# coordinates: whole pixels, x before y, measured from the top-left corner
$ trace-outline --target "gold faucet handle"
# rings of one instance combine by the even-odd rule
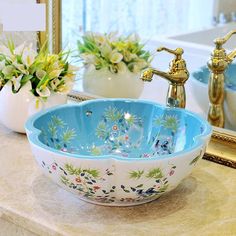
[[[183,59],[182,58],[182,54],[183,56],[184,50],[181,48],[177,48],[174,50],[169,49],[165,47],[159,47],[158,49],[157,47],[157,52],[166,51],[170,53],[175,55],[177,57],[174,59],[179,60]]]
[[[232,35],[236,34],[236,30],[233,30],[231,31],[223,37],[221,38],[216,38],[214,41],[215,44],[217,49],[222,49],[222,45],[226,43],[232,36]]]

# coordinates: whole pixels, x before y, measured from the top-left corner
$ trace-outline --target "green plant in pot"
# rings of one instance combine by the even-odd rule
[[[144,47],[137,35],[133,34],[128,36],[120,36],[116,33],[103,34],[88,32],[78,42],[78,57],[82,60],[84,65],[83,86],[85,92],[105,97],[119,97],[138,98],[142,92],[143,88],[143,82],[139,79],[141,71],[149,66],[152,59],[150,52],[145,50]]]
[[[70,90],[74,82],[75,74],[77,68],[71,66],[68,62],[68,52],[56,54],[52,54],[44,47],[37,53],[32,46],[25,43],[16,47],[12,41],[9,41],[7,46],[3,45],[0,45],[0,121],[7,127],[15,131],[25,133],[24,124],[29,116],[42,109],[61,104],[66,102],[67,94]]]

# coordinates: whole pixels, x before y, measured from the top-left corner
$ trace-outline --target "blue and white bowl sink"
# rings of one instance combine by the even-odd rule
[[[224,107],[226,119],[227,124],[228,128],[236,130],[236,64],[230,64],[228,68],[225,73],[225,100]],[[205,113],[207,114],[208,109],[209,105],[208,90],[208,83],[210,75],[210,72],[207,66],[203,66],[196,71],[192,73],[190,78],[192,85],[191,87],[194,98]]]
[[[174,188],[189,174],[196,163],[203,155],[211,135],[211,126],[204,120],[198,116],[183,109],[167,108],[151,102],[146,101],[121,99],[108,99],[104,100],[93,100],[74,105],[64,105],[41,112],[31,117],[26,124],[27,135],[34,155],[45,175],[67,190],[72,192],[85,201],[103,205],[120,206],[135,205],[151,201]]]

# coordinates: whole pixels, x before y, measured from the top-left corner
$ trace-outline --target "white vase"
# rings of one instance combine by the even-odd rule
[[[140,77],[140,73],[133,73],[127,70],[126,72],[118,73],[111,73],[108,69],[104,68],[99,70],[85,70],[83,78],[83,87],[84,91],[92,94],[97,95],[104,97],[115,98],[139,98],[143,90],[144,84]]]
[[[48,98],[46,102],[37,99],[30,91],[32,88],[30,82],[26,83],[20,90],[18,93],[14,94],[12,91],[12,86],[9,81],[3,88],[0,92],[0,122],[8,128],[14,131],[21,133],[25,133],[24,125],[27,119],[32,115],[41,110],[57,105],[66,103],[67,99],[66,95],[57,94],[53,94]],[[37,101],[37,106],[36,104]]]

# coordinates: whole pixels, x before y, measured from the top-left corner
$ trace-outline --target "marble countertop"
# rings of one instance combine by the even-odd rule
[[[42,174],[33,157],[26,136],[12,132],[0,125],[0,164],[0,235],[88,235],[206,235],[236,235],[236,173],[235,169],[216,164],[205,160],[201,160],[190,176],[185,179],[175,190],[150,203],[132,207],[109,207],[99,206],[84,202],[76,198],[76,196],[60,188],[49,180]],[[4,233],[4,230],[12,230],[10,234]]]

